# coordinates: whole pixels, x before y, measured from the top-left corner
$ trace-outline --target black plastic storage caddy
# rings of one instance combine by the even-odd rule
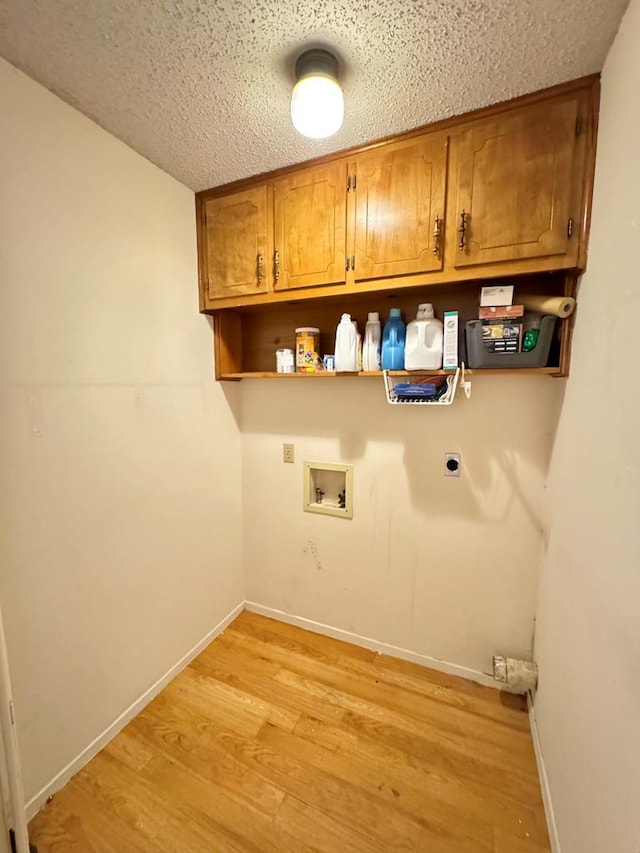
[[[541,320],[540,332],[536,346],[531,352],[503,353],[489,353],[483,343],[482,320],[471,320],[466,323],[467,367],[472,368],[533,368],[546,366],[549,355],[555,324],[557,317],[550,315],[544,315]]]

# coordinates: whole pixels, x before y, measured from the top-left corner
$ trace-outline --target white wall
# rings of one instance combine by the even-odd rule
[[[543,377],[484,377],[474,379],[471,400],[460,399],[450,408],[391,407],[386,403],[381,379],[273,382],[260,380],[242,381],[244,560],[248,600],[479,672],[490,672],[492,654],[531,655],[537,578],[542,542],[544,484],[564,382]],[[354,516],[352,521],[302,512],[302,461],[346,462],[354,465]],[[464,472],[460,479],[443,477],[445,451],[462,452]],[[282,464],[282,441],[295,442],[296,464]]]
[[[640,845],[640,403],[637,372],[640,308],[637,255],[640,235],[640,0],[632,0],[604,68],[593,216],[588,271],[581,286],[572,366],[550,473],[550,528],[539,593],[536,651],[540,669],[540,685],[535,707],[562,853],[638,853]]]
[[[236,390],[212,383],[211,331],[207,320],[197,314],[194,194],[8,65],[0,60],[0,237],[1,325],[0,343],[1,597],[6,623],[27,795],[29,799],[243,599],[240,554],[240,439],[234,412]]]

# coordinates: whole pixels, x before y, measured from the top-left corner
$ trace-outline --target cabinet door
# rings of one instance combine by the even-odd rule
[[[355,161],[355,188],[351,192],[355,203],[355,279],[360,280],[420,273],[442,269],[448,145],[448,138],[440,133],[390,145],[361,155]]]
[[[283,290],[320,285],[344,283],[346,274],[346,197],[347,165],[345,159],[336,162],[295,172],[274,181],[275,290]]]
[[[209,199],[204,202],[204,231],[205,253],[204,263],[205,293],[209,300],[265,293],[268,289],[269,276],[271,267],[267,186],[263,185],[227,196]]]
[[[498,262],[564,255],[569,251],[570,227],[574,166],[577,149],[578,98],[522,108],[478,122],[461,136],[460,145],[457,196],[457,229],[455,267]]]

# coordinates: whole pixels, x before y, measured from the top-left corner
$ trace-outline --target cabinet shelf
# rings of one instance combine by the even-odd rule
[[[340,372],[340,373],[325,371],[317,373],[293,373],[285,374],[272,371],[254,371],[221,374],[219,378],[224,381],[237,381],[243,379],[272,379],[293,380],[345,378],[365,379],[370,378],[379,378],[383,376],[382,371],[362,372]],[[468,375],[537,375],[560,376],[559,367],[523,368],[468,369],[464,372]],[[414,375],[423,375],[427,372],[431,375],[452,375],[456,372],[440,370],[428,371],[389,371],[390,375],[396,377],[410,377]]]
[[[239,380],[246,378],[274,378],[286,380],[328,379],[343,375],[357,378],[382,377],[382,372],[337,374],[328,372],[280,374],[275,372],[277,349],[295,347],[295,328],[311,325],[320,328],[320,354],[333,353],[336,326],[343,312],[349,313],[363,330],[368,312],[377,311],[384,322],[392,307],[399,308],[407,319],[415,317],[418,304],[428,302],[433,304],[437,316],[442,316],[445,310],[458,309],[460,329],[464,329],[466,321],[477,317],[480,289],[479,282],[466,282],[453,286],[426,286],[408,291],[391,291],[347,296],[339,302],[320,298],[302,303],[292,302],[288,304],[255,310],[229,309],[214,313],[216,379]],[[481,369],[477,373],[551,375],[567,375],[573,317],[557,322],[547,367],[537,368],[506,368]],[[537,294],[574,296],[576,291],[576,276],[560,273],[505,279],[503,283],[516,284],[516,299],[531,293]],[[410,376],[409,372],[399,372],[397,376]],[[466,361],[462,345],[460,358]]]

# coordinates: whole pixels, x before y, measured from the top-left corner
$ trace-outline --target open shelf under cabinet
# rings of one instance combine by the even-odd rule
[[[315,326],[320,329],[320,354],[333,353],[336,326],[343,311],[352,315],[363,332],[368,312],[377,310],[384,325],[391,307],[399,307],[406,322],[414,319],[419,303],[431,302],[439,318],[447,310],[458,310],[460,330],[464,330],[466,321],[477,318],[481,285],[489,282],[466,282],[452,285],[428,285],[384,292],[346,295],[339,299],[331,297],[273,305],[253,305],[237,309],[225,309],[214,313],[214,333],[216,379],[230,381],[273,378],[285,380],[382,377],[382,372],[337,373],[329,372],[280,374],[275,371],[275,353],[278,348],[295,348],[295,327]],[[570,347],[574,316],[557,322],[551,352],[547,366],[534,368],[508,368],[474,369],[475,374],[506,374],[568,376]],[[515,285],[514,303],[525,294],[564,295],[576,296],[577,275],[558,272],[510,278],[491,282]],[[412,372],[402,371],[396,375],[410,376]]]
[[[220,375],[219,379],[234,381],[244,379],[282,379],[286,380],[303,379],[362,378],[379,378],[383,375],[381,371],[363,372],[334,372],[324,371],[316,373],[291,373],[285,374],[272,371],[258,371],[252,372],[229,373]],[[490,375],[511,374],[560,376],[559,367],[538,367],[540,368],[466,369],[466,375]],[[390,375],[411,377],[414,373],[424,375],[426,371],[393,371]],[[449,375],[451,371],[436,370],[427,372],[432,375]]]

